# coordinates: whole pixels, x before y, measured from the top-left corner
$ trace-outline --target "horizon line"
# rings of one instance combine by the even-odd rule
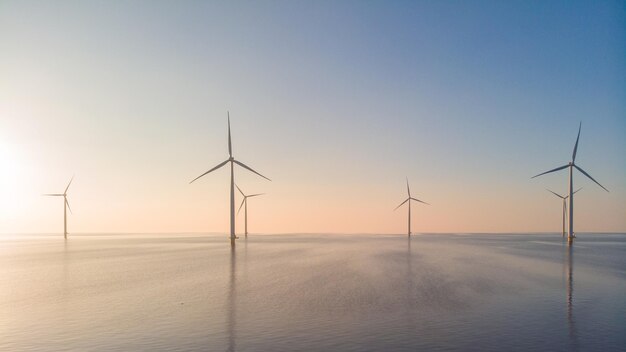
[[[161,232],[138,232],[134,231],[126,232],[121,231],[117,232],[74,232],[68,234],[79,235],[170,235],[182,234],[205,235],[212,235],[229,236],[229,233],[223,232],[182,231],[180,232],[175,231]],[[561,234],[561,231],[543,231],[521,232],[497,232],[415,232],[414,235],[532,235],[555,234]],[[269,236],[267,235],[365,235],[404,236],[407,234],[401,233],[388,233],[366,232],[289,232],[269,233],[259,232],[251,235]],[[59,235],[55,232],[0,232],[0,236],[5,235]],[[606,231],[602,232],[588,231],[577,232],[577,234],[626,234],[626,231]]]

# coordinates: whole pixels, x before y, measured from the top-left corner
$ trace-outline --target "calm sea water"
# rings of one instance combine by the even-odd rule
[[[60,235],[0,236],[0,351],[104,351],[191,350],[214,351],[388,351],[443,350],[488,351],[536,350],[555,351],[606,351],[626,349],[626,235],[581,234],[572,249],[562,242],[560,235],[416,235],[409,241],[406,236],[372,235],[257,235],[238,240],[236,250],[232,252],[225,236],[181,235],[74,235],[66,242]]]

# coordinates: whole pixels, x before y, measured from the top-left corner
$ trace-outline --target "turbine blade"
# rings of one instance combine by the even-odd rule
[[[606,191],[609,192],[608,189],[607,189],[594,179],[586,172],[582,169],[576,165],[573,166],[580,171],[582,173],[589,178]]]
[[[229,111],[227,111],[228,121],[228,142],[229,156],[232,157],[232,150],[231,135],[230,124]]]
[[[191,181],[190,180],[190,184],[194,182],[194,181],[207,174],[217,169],[218,169],[226,164],[229,160],[227,160],[219,164],[213,168],[208,171],[197,177]]]
[[[42,196],[64,196],[64,194],[42,194]]]
[[[259,194],[255,194],[247,196],[248,198],[258,196],[264,195],[266,193],[261,193]]]
[[[66,197],[65,201],[66,205],[70,211],[70,213],[71,213],[73,214],[71,210],[71,208],[67,199]]]
[[[580,188],[574,192],[572,193],[574,194],[581,190],[583,187]],[[570,195],[567,196],[563,198],[564,200],[570,197],[568,196]]]
[[[410,199],[424,204],[429,205],[430,205],[430,204],[415,198],[411,198],[413,197],[409,198]]]
[[[236,188],[238,189],[242,196],[246,197],[246,196],[238,186],[239,185],[235,184]]]
[[[582,120],[579,124],[579,129],[575,145],[574,150],[573,148],[572,162],[575,162],[575,158],[576,158],[578,144],[581,130]]]
[[[242,207],[246,201],[246,200],[245,196],[244,199],[243,199],[239,208],[237,212],[238,215]]]
[[[408,180],[408,176],[406,179],[407,189],[407,193],[409,198],[411,197],[410,192],[410,190]]]
[[[64,194],[66,194],[73,180],[74,176],[73,175],[67,186],[64,192]]]
[[[262,175],[251,168],[240,162],[236,160],[233,160],[233,162],[234,162],[240,166],[247,169],[252,172],[268,180],[268,181],[272,181],[270,179]]]
[[[564,197],[555,192],[552,191],[548,189],[545,189],[549,192],[550,192],[556,196],[562,199],[564,199],[568,197]]]
[[[550,170],[539,174],[532,177],[530,178],[535,178],[542,175],[557,171],[564,169],[570,166],[568,165],[570,164],[566,164],[566,165]]]
[[[407,198],[407,199],[395,208],[394,211],[398,209],[399,207],[403,205],[408,201],[411,199],[409,198]]]

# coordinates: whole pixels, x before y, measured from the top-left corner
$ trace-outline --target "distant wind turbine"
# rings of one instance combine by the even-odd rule
[[[562,237],[564,237],[566,233],[566,227],[567,211],[567,207],[566,200],[570,197],[568,196],[563,196],[555,192],[548,189],[545,189],[549,192],[562,199]],[[579,189],[572,193],[574,193],[574,194],[583,188],[579,188]]]
[[[571,245],[575,237],[574,233],[573,214],[574,207],[573,174],[574,167],[575,168],[594,182],[606,191],[609,192],[609,191],[586,172],[581,168],[575,164],[575,160],[578,146],[581,128],[581,123],[580,123],[576,142],[573,150],[572,159],[568,164],[556,168],[539,174],[532,177],[533,178],[546,174],[561,170],[569,167],[569,214],[568,221],[569,219],[568,234],[568,241]]]
[[[66,215],[69,208],[70,212],[71,214],[72,212],[69,203],[67,199],[67,192],[73,180],[73,176],[67,186],[63,194],[43,194],[43,196],[62,196],[64,199],[64,238],[67,239],[67,217]]]
[[[245,205],[244,213],[245,221],[245,236],[246,238],[248,233],[247,218],[247,202],[248,198],[264,195],[265,193],[256,194],[248,195],[244,194],[240,188],[236,185],[237,188],[242,195],[244,197],[240,206],[237,212],[237,215],[240,211],[243,205]]]
[[[230,187],[230,234],[231,246],[235,247],[235,241],[236,237],[235,232],[235,204],[234,200],[235,196],[234,187],[235,187],[234,176],[234,163],[270,181],[270,179],[264,176],[237,160],[235,160],[232,154],[232,148],[230,126],[229,112],[227,112],[228,120],[228,144],[229,158],[211,169],[189,182],[192,183],[207,174],[220,168],[230,162],[230,172],[231,176]]]
[[[412,235],[411,234],[411,200],[419,202],[424,204],[431,205],[427,203],[412,197],[411,197],[409,185],[408,181],[408,177],[407,179],[407,190],[408,198],[395,208],[394,211],[396,210],[403,205],[408,202],[408,236]]]

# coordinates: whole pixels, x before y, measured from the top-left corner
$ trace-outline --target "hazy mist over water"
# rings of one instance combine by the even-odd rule
[[[289,351],[298,350],[324,351],[447,350],[492,351],[512,350],[591,351],[625,350],[626,341],[626,235],[581,234],[571,249],[558,235],[417,235],[412,237],[384,235],[264,235],[238,239],[236,249],[232,252],[225,236],[191,234],[169,235],[71,235],[66,243],[60,235],[0,236],[0,351],[125,350]]]

